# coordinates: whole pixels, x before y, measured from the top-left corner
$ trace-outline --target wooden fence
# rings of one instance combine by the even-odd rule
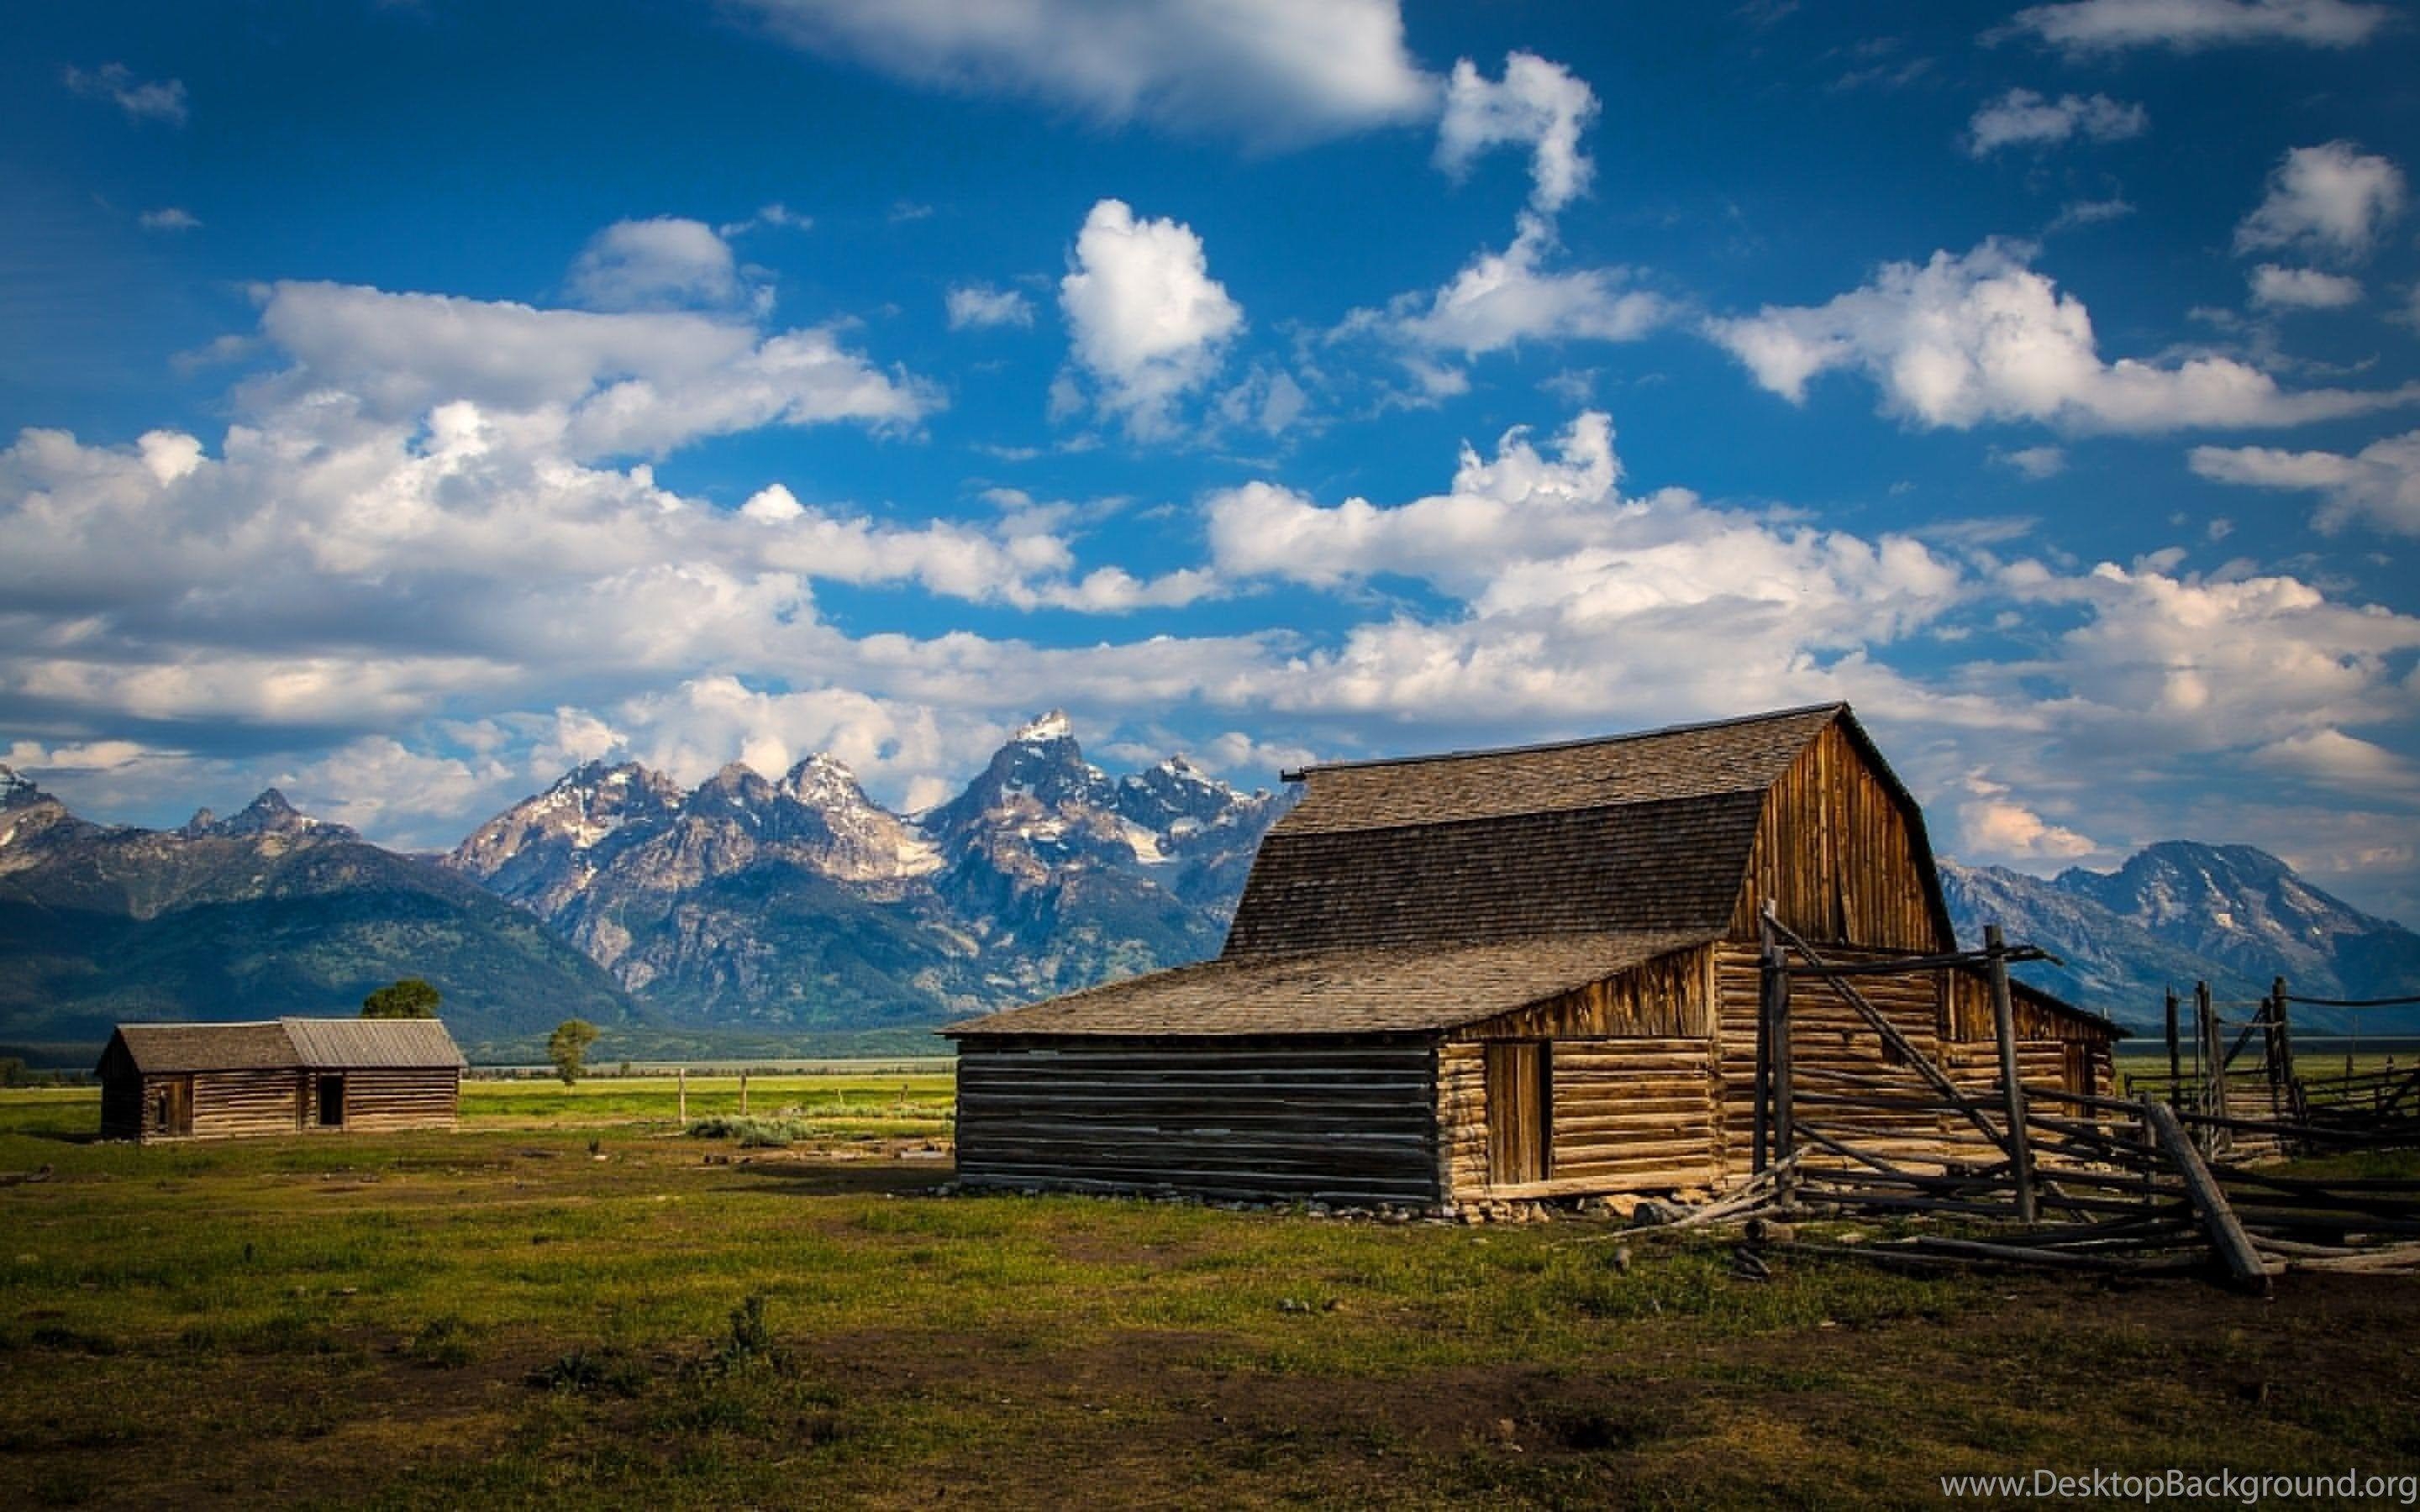
[[[2265,1292],[2275,1273],[2290,1269],[2406,1270],[2420,1268],[2420,1180],[2310,1180],[2260,1171],[2252,1163],[2286,1152],[2374,1147],[2401,1140],[2406,1120],[2420,1135],[2420,1093],[2392,1077],[2343,1077],[2322,1089],[2295,1076],[2284,983],[2256,1017],[2231,1026],[2200,993],[2194,1023],[2198,1052],[2188,1069],[2171,1019],[2169,1075],[2130,1079],[2132,1097],[2107,1097],[2024,1077],[2015,1033],[2007,966],[2044,953],[2007,944],[1994,927],[1979,951],[1854,963],[1832,963],[1765,911],[1751,1182],[1695,1217],[1728,1221],[1849,1212],[1937,1221],[1954,1230],[1854,1248],[1790,1242],[1795,1247],[1912,1264],[2003,1263],[2133,1274],[2220,1269],[2237,1287]],[[1960,1079],[1894,1025],[1858,985],[1862,979],[1980,967],[1991,986],[1998,1060],[1996,1076]],[[1795,1064],[1790,1030],[1795,993],[1824,993],[1852,1011],[1885,1049],[1880,1059]],[[2256,1040],[2262,1049],[2258,1068],[2233,1069]]]

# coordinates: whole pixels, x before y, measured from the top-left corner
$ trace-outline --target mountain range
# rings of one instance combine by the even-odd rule
[[[0,774],[0,1041],[12,1049],[98,1042],[118,1018],[209,1019],[349,1011],[370,988],[403,975],[424,975],[447,995],[446,1018],[469,1048],[521,1054],[564,1016],[583,1016],[667,1053],[744,1041],[756,1055],[874,1030],[915,1028],[1217,952],[1258,841],[1289,801],[1269,792],[1240,793],[1178,756],[1115,779],[1086,761],[1064,714],[1051,713],[1016,733],[956,798],[912,818],[884,810],[833,757],[812,755],[775,779],[735,763],[692,789],[635,763],[585,764],[481,825],[442,856],[410,856],[371,846],[349,829],[300,815],[272,789],[228,821],[204,813],[174,831],[92,825],[4,767]]]
[[[350,829],[299,814],[274,788],[226,820],[204,811],[173,831],[92,825],[7,768],[0,768],[0,1037],[12,1054],[100,1044],[118,1019],[236,1019],[350,1012],[369,988],[412,974],[442,983],[451,1017],[479,1039],[537,1038],[566,1016],[614,1026],[634,1021],[634,1005],[609,975],[535,919],[466,878],[366,842]]]
[[[674,1023],[822,1030],[933,1023],[1216,953],[1254,849],[1285,805],[1270,793],[1241,794],[1178,757],[1115,779],[1086,761],[1064,716],[1054,712],[1018,731],[956,798],[909,820],[873,802],[845,764],[813,755],[776,779],[734,764],[691,791],[636,764],[585,765],[474,830],[442,864],[542,918],[655,1012]]]
[[[2252,846],[2168,841],[2148,846],[2107,873],[2073,868],[2047,880],[2004,869],[1942,864],[1945,893],[1961,938],[1975,944],[1984,921],[2000,922],[2009,938],[2037,945],[2062,959],[2016,968],[2038,986],[2140,1027],[2160,1023],[2164,995],[2171,987],[2189,997],[2196,981],[2208,981],[2215,998],[2241,1000],[2261,996],[2281,975],[2295,995],[2357,999],[2420,993],[2420,937],[2399,924],[2363,913],[2309,883],[2282,860]],[[2351,1026],[2348,1014],[2321,1009],[2295,1011],[2295,1021],[2317,1027]],[[2420,1025],[2420,1013],[2366,1017],[2363,1027],[2408,1032]]]
[[[1258,843],[1290,797],[1237,791],[1178,756],[1116,778],[1087,762],[1064,716],[1054,712],[1018,731],[955,798],[914,815],[883,808],[835,758],[813,755],[775,778],[735,763],[693,788],[636,763],[588,763],[487,822],[443,856],[403,856],[295,810],[273,788],[226,820],[205,811],[172,831],[93,825],[0,766],[0,1053],[81,1054],[120,1018],[217,1019],[349,1011],[368,989],[405,975],[427,976],[446,994],[445,1016],[473,1055],[527,1055],[555,1022],[576,1015],[608,1027],[624,1054],[793,1054],[856,1043],[922,1044],[926,1026],[1217,952]],[[2171,841],[2147,848],[2111,873],[2071,870],[2054,878],[1942,863],[1953,924],[1971,941],[1987,919],[2062,958],[2021,969],[2036,984],[2139,1027],[2157,1024],[2163,992],[2207,979],[2220,997],[2253,997],[2282,973],[2305,995],[2362,997],[2420,990],[2420,935],[2337,901],[2260,850]]]

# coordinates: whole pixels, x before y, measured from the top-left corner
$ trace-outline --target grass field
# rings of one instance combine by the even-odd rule
[[[471,1084],[458,1134],[137,1149],[84,1142],[98,1115],[90,1091],[0,1092],[0,1173],[50,1172],[0,1192],[0,1504],[922,1505],[973,1498],[993,1505],[1931,1504],[1941,1473],[2099,1469],[2409,1472],[2420,1467],[2420,1287],[2408,1280],[2289,1276],[2268,1304],[2192,1283],[2094,1283],[1981,1274],[1915,1280],[1852,1264],[1777,1261],[1771,1281],[1741,1279],[1721,1242],[1611,1243],[1582,1223],[1473,1229],[1066,1197],[944,1196],[947,1078],[752,1078],[751,1111],[809,1125],[807,1144],[768,1151],[679,1136],[667,1083]],[[737,1090],[691,1081],[691,1115],[736,1111]]]
[[[954,1080],[946,1072],[916,1071],[861,1074],[829,1072],[791,1075],[752,1075],[748,1080],[748,1111],[759,1117],[793,1117],[812,1120],[819,1133],[874,1134],[946,1134]],[[678,1084],[670,1075],[591,1078],[567,1088],[555,1080],[466,1081],[462,1107],[466,1129],[489,1129],[508,1123],[530,1127],[586,1124],[675,1123],[680,1104]],[[737,1076],[690,1076],[686,1108],[690,1119],[738,1113],[741,1102]]]

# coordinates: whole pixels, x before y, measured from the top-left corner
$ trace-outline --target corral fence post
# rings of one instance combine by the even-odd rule
[[[2210,1051],[2210,982],[2194,982],[2193,993],[2193,1106],[2194,1113],[2210,1113],[2200,1100],[2204,1091],[2210,1091],[2210,1073],[2202,1065],[2202,1059]]]
[[[2287,980],[2281,975],[2273,979],[2272,991],[2273,1017],[2277,1071],[2287,1116],[2294,1122],[2306,1122],[2306,1102],[2296,1060],[2292,1040]]]
[[[1752,1173],[1762,1174],[1771,1165],[1771,1111],[1773,1092],[1772,995],[1774,989],[1776,938],[1769,923],[1761,919],[1760,968],[1752,1121]]]
[[[1794,1146],[1792,1050],[1790,1022],[1790,987],[1786,949],[1769,921],[1772,905],[1769,902],[1761,932],[1763,946],[1760,987],[1760,1043],[1764,1047],[1770,1107],[1766,1151],[1769,1164],[1787,1162]]]
[[[1988,973],[2004,1090],[2008,1142],[2017,1214],[2021,1223],[2033,1224],[2038,1217],[2027,1129],[2025,1095],[2021,1077],[2004,935],[1998,924],[1988,924],[1984,932]]]
[[[685,1065],[676,1069],[677,1101],[677,1117],[685,1126],[688,1120],[687,1103],[687,1069]]]

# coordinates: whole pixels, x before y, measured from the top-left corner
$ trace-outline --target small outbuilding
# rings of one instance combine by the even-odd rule
[[[286,1018],[271,1022],[218,1024],[135,1024],[119,1026],[99,1061],[102,1137],[141,1141],[453,1128],[457,1122],[463,1056],[443,1025],[437,1020]]]
[[[951,1026],[958,1058],[957,1172],[966,1183],[1422,1205],[1716,1185],[1748,1172],[1759,1004],[1761,908],[1838,963],[1944,954],[1957,948],[1920,810],[1844,703],[1636,734],[1493,751],[1321,765],[1286,775],[1306,792],[1261,845],[1220,957]],[[1978,974],[1946,969],[1865,980],[1865,993],[1910,1043],[1962,1080],[1997,1080],[1990,998]],[[2114,1025],[2029,988],[2015,995],[2021,1079],[2082,1093],[2109,1090]],[[1894,1053],[1847,1009],[1810,992],[1791,1011],[1790,1044],[1798,1064],[1887,1068]]]

